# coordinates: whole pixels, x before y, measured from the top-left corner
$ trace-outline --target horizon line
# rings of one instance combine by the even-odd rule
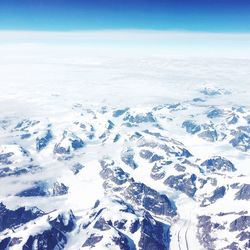
[[[139,28],[110,28],[80,29],[64,29],[66,30],[58,29],[4,29],[0,28],[0,32],[9,32],[7,33],[16,32],[24,32],[31,33],[29,32],[40,33],[76,33],[97,32],[104,32],[102,31],[111,32],[109,31],[115,32],[119,31],[120,33],[121,31],[132,32],[136,31],[139,32],[162,33],[191,33],[198,34],[196,33],[205,34],[233,34],[237,35],[240,34],[249,35],[250,31],[245,32],[239,31],[213,31],[199,30],[179,29],[163,29],[145,28],[147,29]]]

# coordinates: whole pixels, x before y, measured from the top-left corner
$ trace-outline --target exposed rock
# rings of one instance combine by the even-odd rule
[[[214,203],[219,199],[223,198],[226,192],[226,188],[223,186],[216,188],[211,196],[204,199],[202,202],[201,206],[206,206]]]
[[[39,166],[35,165],[24,165],[26,166],[22,166],[13,168],[8,167],[0,168],[0,177],[15,176],[17,176],[29,173],[34,173],[41,169]]]
[[[141,150],[139,154],[140,154],[140,158],[141,157],[144,159],[149,159],[153,156],[153,152],[152,152],[149,150],[143,150],[145,149]]]
[[[244,231],[242,232],[235,237],[239,238],[240,241],[244,241],[245,240],[250,239],[250,232],[248,231]]]
[[[250,184],[243,184],[238,192],[236,193],[235,198],[237,200],[250,200]]]
[[[169,199],[166,195],[161,195],[161,194],[142,183],[132,182],[124,192],[123,194],[126,199],[130,200],[138,205],[142,205],[145,209],[157,215],[161,215],[172,216],[176,215],[176,209],[174,205]]]
[[[44,213],[40,210],[34,207],[29,209],[25,208],[26,207],[21,207],[15,210],[11,210],[7,209],[5,205],[2,203],[0,203],[0,232],[6,229],[9,229],[14,227],[19,226],[30,221],[39,217],[43,215]]]
[[[198,235],[200,243],[207,249],[210,250],[214,250],[215,248],[215,244],[214,242],[215,240],[216,239],[211,237],[211,233],[212,231],[213,225],[211,221],[211,218],[212,217],[203,215],[198,217]]]
[[[250,148],[250,136],[246,134],[247,133],[240,131],[238,131],[234,133],[234,138],[229,142],[233,145],[232,146],[240,150],[244,151],[248,151]]]
[[[218,140],[218,135],[217,131],[213,128],[209,128],[207,129],[202,132],[198,134],[199,137],[205,140],[213,142]]]
[[[108,179],[115,183],[117,185],[121,185],[128,181],[129,175],[129,174],[125,172],[119,167],[115,167],[111,168],[107,167],[108,168],[104,168],[100,173],[100,176],[104,179]]]
[[[153,218],[150,214],[146,212],[144,216],[144,218],[141,223],[141,236],[139,242],[139,249],[144,250],[158,250],[160,249],[169,250],[170,238],[169,226],[166,225],[153,219]]]
[[[230,231],[241,231],[247,229],[249,226],[250,228],[250,216],[240,216],[240,217],[236,219],[230,223]]]
[[[239,118],[239,116],[235,114],[233,114],[226,119],[228,124],[232,125],[230,124],[236,124],[238,122]]]
[[[222,172],[226,171],[227,172],[231,172],[236,171],[236,169],[231,161],[230,161],[223,157],[219,156],[215,156],[203,162],[201,165],[206,172],[218,172],[222,171]]]
[[[75,175],[79,173],[84,167],[85,166],[79,163],[77,163],[73,165],[71,169],[72,169],[72,170]]]
[[[152,113],[150,112],[149,112],[145,114],[140,114],[132,115],[128,113],[124,118],[124,119],[122,120],[127,121],[131,123],[141,123],[156,122]]]
[[[81,138],[70,132],[64,130],[63,137],[60,142],[55,145],[54,149],[54,153],[61,155],[66,154],[66,155],[71,153],[71,152],[84,147],[85,145],[85,144]]]
[[[46,134],[45,133],[44,137],[38,138],[36,140],[36,147],[37,151],[39,151],[45,148],[49,143],[52,140],[53,136],[51,130],[48,130]]]
[[[212,119],[213,118],[217,118],[222,116],[223,114],[223,110],[216,108],[215,108],[211,110],[207,113],[207,117]]]
[[[194,134],[200,131],[201,130],[201,126],[196,124],[195,122],[191,120],[186,120],[188,121],[184,121],[182,124],[182,128],[184,128],[187,130],[185,131],[191,134]]]
[[[103,236],[95,235],[96,234],[91,234],[89,237],[82,246],[83,248],[86,247],[94,248],[96,244],[102,240]]]
[[[132,148],[128,148],[126,149],[123,151],[122,151],[121,155],[121,159],[122,161],[133,169],[136,169],[138,166],[136,162],[134,160],[134,156],[135,154],[133,149]]]
[[[113,113],[113,117],[118,117],[122,115],[130,109],[128,108],[124,108],[126,109],[119,109],[114,111]]]
[[[27,189],[16,194],[18,196],[23,197],[42,196],[57,196],[64,195],[68,193],[68,187],[66,186],[62,183],[56,182],[52,183],[44,181],[37,181],[39,182],[35,182],[33,187]]]
[[[180,175],[178,175],[176,176],[172,175],[167,178],[164,182],[165,185],[169,185],[168,186],[184,193],[190,197],[193,197],[195,194],[197,190],[196,185],[196,180],[197,178],[195,174],[193,174],[190,176],[188,176],[184,174]]]
[[[60,250],[64,248],[67,242],[67,233],[71,232],[75,227],[75,223],[76,219],[71,210],[70,212],[66,213],[59,214],[55,219],[49,221],[51,228],[40,233],[35,235],[30,235],[27,241],[23,246],[23,250],[38,249],[56,249]]]

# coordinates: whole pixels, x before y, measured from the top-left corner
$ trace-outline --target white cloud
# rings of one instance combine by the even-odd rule
[[[116,41],[122,40],[131,41],[137,41],[135,40],[143,41],[147,40],[154,41],[164,40],[187,39],[192,40],[196,39],[201,40],[207,39],[212,40],[223,40],[246,41],[250,41],[250,33],[220,33],[198,32],[176,31],[138,30],[99,30],[97,31],[73,31],[65,32],[31,31],[0,31],[0,38],[5,40],[8,39],[26,40],[33,39],[38,41],[41,40],[45,41],[46,40],[62,39],[66,41],[72,41],[76,42],[83,41],[99,40]]]
[[[19,31],[0,31],[0,46],[6,45],[25,44],[33,45],[68,46],[73,45],[82,47],[103,48],[121,48],[119,47],[141,50],[150,49],[149,53],[156,52],[167,53],[176,55],[203,56],[250,57],[250,33],[208,33],[202,32],[168,31],[142,30],[101,30],[97,31],[79,31],[65,32]]]

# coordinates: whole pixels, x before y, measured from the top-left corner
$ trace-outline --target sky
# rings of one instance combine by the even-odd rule
[[[118,29],[132,29],[155,30],[208,32],[229,32],[246,33],[250,32],[250,0],[0,0],[0,30],[21,30],[44,31],[68,31],[91,30]]]

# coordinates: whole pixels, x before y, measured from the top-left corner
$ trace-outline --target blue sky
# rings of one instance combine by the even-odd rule
[[[0,30],[34,30],[57,31],[87,30],[110,29],[144,29],[194,31],[213,32],[250,32],[250,0],[149,0],[0,0]]]

